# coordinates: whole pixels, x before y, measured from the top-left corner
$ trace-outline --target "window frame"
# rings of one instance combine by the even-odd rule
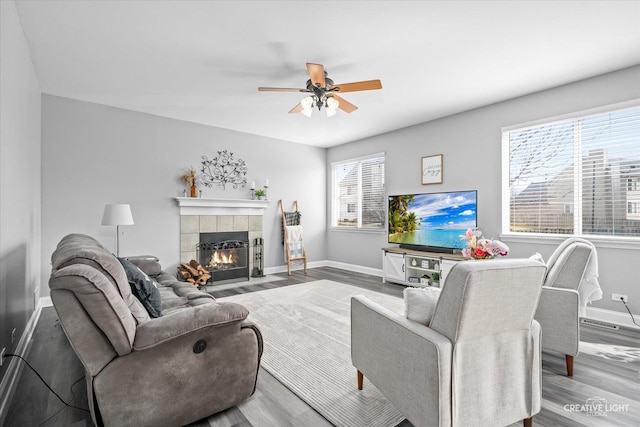
[[[335,172],[335,167],[342,164],[356,162],[360,164],[365,161],[378,158],[383,158],[385,167],[383,181],[383,189],[381,197],[383,201],[383,207],[386,202],[386,152],[379,152],[350,159],[339,160],[331,162],[329,171],[330,175],[330,183],[331,187],[330,198],[330,214],[328,217],[330,231],[339,231],[361,233],[365,233],[382,234],[386,233],[386,223],[384,220],[379,228],[367,227],[362,227],[362,197],[361,176],[359,176],[357,190],[355,193],[357,197],[356,206],[357,226],[344,226],[338,225],[336,215],[339,208],[335,206],[337,194],[336,193],[337,186]],[[386,218],[386,206],[383,210]]]
[[[619,249],[639,249],[640,236],[614,236],[590,234],[583,233],[580,226],[580,232],[569,235],[564,234],[510,231],[510,188],[509,184],[510,172],[510,152],[508,132],[529,127],[552,124],[558,122],[573,120],[583,117],[636,107],[640,107],[640,98],[628,101],[576,112],[503,127],[501,129],[502,156],[501,163],[502,168],[501,209],[501,238],[507,241],[517,243],[530,243],[534,241],[545,241],[550,243],[561,242],[569,236],[575,236],[587,238],[598,246]],[[574,185],[574,215],[581,219],[582,185]],[[576,176],[576,182],[581,182],[581,175]],[[575,168],[575,173],[580,174],[579,168]],[[574,219],[574,223],[582,221]]]

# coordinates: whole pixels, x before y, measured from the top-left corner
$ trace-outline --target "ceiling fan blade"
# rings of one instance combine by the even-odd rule
[[[298,103],[295,107],[290,110],[289,113],[298,113],[302,111],[303,109],[303,108],[301,104],[302,103]]]
[[[326,85],[325,78],[325,73],[324,66],[320,64],[307,63],[306,66],[311,79],[313,85],[318,86],[318,83],[323,89]]]
[[[275,92],[308,92],[308,90],[307,89],[289,88],[282,88],[264,87],[260,87],[259,86],[258,91]]]
[[[330,90],[337,89],[337,91],[341,93],[357,91],[373,90],[382,89],[381,80],[367,80],[369,81],[353,82],[354,83],[336,84],[332,85]]]
[[[338,108],[339,108],[347,113],[350,113],[358,109],[358,107],[333,93],[331,96],[336,100],[339,102]]]

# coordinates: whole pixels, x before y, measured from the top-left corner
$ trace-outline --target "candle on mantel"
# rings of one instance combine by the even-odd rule
[[[254,190],[255,190],[256,186],[255,181],[252,181],[251,188],[249,189]]]
[[[266,187],[270,186],[269,185],[269,179],[266,179],[265,186]]]

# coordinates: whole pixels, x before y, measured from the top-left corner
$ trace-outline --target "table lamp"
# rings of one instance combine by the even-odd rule
[[[133,225],[134,223],[131,211],[129,204],[106,204],[104,210],[101,225],[116,226],[116,254],[119,258],[119,225]]]

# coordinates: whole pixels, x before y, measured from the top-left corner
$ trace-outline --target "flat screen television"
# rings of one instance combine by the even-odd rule
[[[399,244],[404,248],[446,253],[455,253],[466,247],[466,241],[459,238],[470,228],[474,230],[477,228],[477,190],[467,191],[428,193],[388,196],[388,242]]]

